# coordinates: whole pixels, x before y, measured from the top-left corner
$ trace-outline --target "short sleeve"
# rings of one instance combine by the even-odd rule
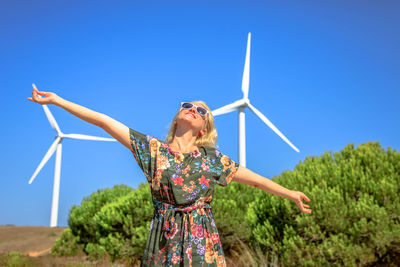
[[[222,153],[218,150],[217,149],[215,150],[216,156],[216,163],[215,161],[217,173],[216,179],[216,183],[220,185],[221,186],[226,186],[229,184],[236,173],[239,167],[239,163],[237,163],[232,160],[227,156]]]
[[[142,170],[148,181],[151,182],[153,177],[154,172],[153,172],[156,161],[156,158],[158,146],[158,139],[148,135],[146,135],[130,128],[129,129],[131,150],[139,166]]]

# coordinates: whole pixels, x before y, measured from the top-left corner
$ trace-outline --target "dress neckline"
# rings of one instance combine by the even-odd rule
[[[194,151],[189,152],[185,152],[173,151],[170,145],[168,144],[167,143],[168,149],[172,154],[180,154],[185,155],[194,153],[198,154],[196,153],[200,153],[199,149],[195,149]]]

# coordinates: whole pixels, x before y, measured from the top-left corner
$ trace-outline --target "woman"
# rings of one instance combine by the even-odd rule
[[[54,104],[61,107],[80,118],[102,128],[130,150],[144,173],[150,186],[153,198],[154,212],[142,261],[142,266],[169,266],[173,265],[194,266],[226,266],[224,254],[212,211],[212,201],[215,183],[225,187],[232,181],[254,186],[267,192],[293,200],[302,212],[311,213],[308,205],[304,204],[302,200],[311,201],[301,192],[289,190],[268,179],[263,177],[236,163],[215,148],[217,135],[212,114],[208,106],[203,101],[183,102],[173,120],[165,142],[151,136],[140,133],[103,114],[91,110],[63,99],[52,92],[40,92],[34,87],[32,94],[28,99],[39,104]],[[39,99],[38,94],[44,96]]]

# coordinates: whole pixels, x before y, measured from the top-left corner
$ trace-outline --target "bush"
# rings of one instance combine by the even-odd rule
[[[82,249],[82,245],[78,245],[78,237],[74,236],[72,233],[71,229],[67,228],[62,233],[61,237],[57,239],[53,247],[52,248],[52,255],[57,256],[70,256],[78,254]]]
[[[133,193],[133,189],[125,185],[117,185],[110,189],[98,190],[98,191],[83,199],[80,206],[72,206],[69,213],[68,224],[74,236],[79,237],[78,242],[85,244],[90,243],[96,243],[98,239],[96,235],[97,228],[93,220],[94,216],[107,204],[116,201],[119,197],[129,195],[127,194]]]
[[[153,212],[153,206],[150,191],[148,184],[141,183],[135,191],[131,188],[125,185],[114,186],[112,189],[99,190],[88,197],[84,198],[80,206],[74,206],[70,209],[68,222],[70,229],[66,229],[59,240],[58,239],[52,249],[54,255],[72,255],[76,253],[78,249],[78,244],[82,246],[83,250],[92,260],[101,258],[107,256],[113,261],[122,258],[139,258],[142,256]]]
[[[228,253],[235,248],[240,248],[240,242],[248,242],[251,232],[248,224],[244,219],[244,217],[247,212],[249,204],[255,200],[257,196],[265,192],[260,189],[247,185],[238,183],[232,181],[227,187],[215,186],[215,193],[213,199],[213,213],[224,251]]]
[[[102,245],[94,243],[87,243],[84,250],[89,256],[89,259],[92,260],[100,259],[107,256],[107,253],[106,249]]]
[[[392,261],[394,257],[398,257],[400,253],[400,205],[399,201],[400,187],[400,153],[390,148],[386,151],[376,142],[361,143],[356,150],[351,143],[338,153],[325,153],[320,157],[307,157],[304,162],[297,165],[293,172],[286,171],[273,180],[287,188],[304,192],[310,199],[312,214],[301,213],[293,201],[263,192],[250,206],[246,218],[251,228],[250,242],[254,245],[259,245],[273,257],[279,256],[279,261],[285,266],[349,266],[370,265]]]
[[[98,243],[104,247],[113,260],[120,258],[141,257],[144,252],[144,248],[146,243],[149,229],[154,210],[151,198],[150,189],[148,184],[141,184],[135,192],[119,198],[118,200],[107,204],[93,218],[97,231]]]

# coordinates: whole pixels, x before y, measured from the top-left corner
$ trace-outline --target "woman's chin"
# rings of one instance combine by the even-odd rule
[[[180,123],[186,127],[191,128],[197,128],[197,126],[196,126],[194,121],[193,118],[185,118],[181,120]]]

